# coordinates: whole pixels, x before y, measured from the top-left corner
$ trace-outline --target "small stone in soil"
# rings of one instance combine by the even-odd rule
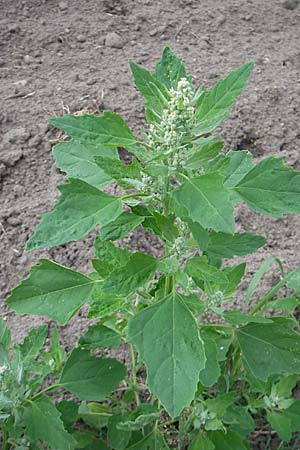
[[[77,41],[77,42],[84,43],[86,41],[86,37],[82,34],[80,34],[76,37]]]
[[[114,32],[111,32],[107,34],[105,40],[105,45],[108,47],[120,49],[123,48],[124,44],[124,42],[120,35]]]

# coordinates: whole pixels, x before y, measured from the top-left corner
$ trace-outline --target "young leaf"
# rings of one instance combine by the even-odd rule
[[[25,369],[30,370],[30,367],[37,357],[44,345],[48,330],[48,325],[42,325],[37,328],[33,328],[24,339],[23,343],[15,345],[21,353],[22,358]]]
[[[101,240],[117,240],[121,239],[136,228],[139,225],[143,222],[144,218],[140,216],[130,213],[124,212],[118,217],[113,221],[101,228],[100,235]]]
[[[91,300],[88,314],[88,318],[104,318],[109,316],[112,314],[117,312],[121,310],[125,303],[125,299],[122,297],[115,294],[110,294],[102,291],[100,284],[99,286],[95,286],[95,288],[92,294],[92,300]]]
[[[182,78],[186,78],[187,76],[184,66],[183,62],[173,53],[169,47],[165,47],[163,51],[162,57],[158,63],[157,62],[156,68],[154,74],[155,78],[161,83],[168,89],[172,87],[176,89],[178,81]]]
[[[148,435],[143,438],[143,439],[136,443],[127,447],[127,450],[169,450],[169,448],[165,441],[164,436],[157,431],[155,430]]]
[[[224,290],[227,286],[229,281],[225,273],[217,268],[207,263],[207,258],[204,256],[195,256],[187,262],[185,270],[193,279],[196,284],[200,287],[204,289],[207,284],[212,288]]]
[[[114,148],[110,147],[108,151],[104,149],[100,149],[92,145],[83,144],[72,139],[73,140],[61,142],[59,144],[55,145],[52,151],[58,168],[66,173],[70,178],[78,178],[87,183],[96,187],[100,187],[109,183],[112,179],[109,175],[96,164],[94,158],[100,151],[107,155],[108,159],[117,159],[117,153]]]
[[[96,324],[90,326],[85,334],[81,336],[78,342],[79,346],[84,347],[89,349],[96,348],[112,348],[119,347],[121,341],[121,337],[118,333],[111,329],[101,324]]]
[[[226,154],[226,158],[230,161],[226,172],[226,176],[224,184],[227,187],[233,187],[237,185],[255,165],[253,161],[253,157],[251,153],[245,150],[237,151],[231,151]]]
[[[224,267],[223,272],[226,276],[228,280],[228,284],[224,292],[223,291],[224,295],[229,295],[233,293],[236,289],[245,273],[246,266],[245,262],[235,266]]]
[[[173,199],[186,211],[186,215],[195,222],[198,222],[203,228],[211,228],[216,231],[221,231],[231,233],[234,231],[233,209],[227,189],[223,185],[223,177],[216,173],[210,173],[198,177],[192,178],[185,182],[177,189],[172,192]]]
[[[135,158],[133,158],[131,163],[127,164],[123,162],[119,159],[113,159],[106,156],[100,155],[102,156],[95,156],[94,160],[97,166],[111,178],[109,179],[115,179],[119,185],[125,188],[131,187],[130,180],[141,180],[141,169],[139,164]]]
[[[99,403],[92,402],[86,403],[88,402],[83,401],[80,406],[78,412],[79,417],[86,423],[92,427],[98,430],[108,425],[108,421],[112,414],[111,409],[109,406]]]
[[[223,419],[224,423],[229,424],[231,430],[237,433],[245,438],[247,436],[255,429],[255,423],[251,415],[248,411],[247,408],[239,405],[231,405],[227,410],[225,415]]]
[[[199,135],[206,134],[214,130],[227,115],[229,109],[234,103],[237,97],[241,92],[245,86],[253,66],[253,62],[248,62],[231,73],[224,79],[219,81],[210,91],[206,92],[201,96],[198,107],[195,114],[198,121],[195,127],[194,132],[195,135]]]
[[[118,428],[118,424],[128,420],[130,420],[130,414],[126,412],[121,414],[115,414],[110,417],[108,423],[108,440],[111,447],[116,450],[124,450],[128,445],[132,434],[131,430],[121,430]]]
[[[13,289],[7,300],[8,306],[18,313],[22,314],[45,315],[56,321],[61,325],[65,325],[74,314],[85,302],[89,297],[92,291],[95,281],[79,273],[51,261],[45,259],[41,259],[39,265],[35,266],[31,268],[29,277],[23,281],[20,285]]]
[[[157,268],[158,261],[154,258],[145,254],[137,252],[132,255],[127,265],[116,269],[107,277],[102,286],[102,290],[105,292],[127,296],[136,289],[150,280],[153,276]]]
[[[32,237],[27,242],[26,249],[31,250],[43,247],[48,247],[60,245],[65,243],[82,239],[85,236],[98,225],[104,225],[118,217],[122,212],[122,203],[120,198],[112,196],[100,191],[96,188],[78,179],[70,179],[70,183],[59,186],[61,194],[53,211],[48,213],[44,214]]]
[[[124,147],[129,149],[135,146],[136,139],[122,118],[116,113],[105,111],[102,116],[92,115],[88,114],[79,116],[73,115],[67,115],[50,119],[50,123],[57,128],[65,132],[67,135],[84,144],[92,144],[99,147]]]
[[[113,266],[118,267],[126,265],[133,254],[127,249],[116,246],[111,242],[107,242],[102,240],[100,236],[97,236],[95,240],[94,246],[95,250],[95,256],[101,260]]]
[[[64,429],[63,422],[61,421],[59,412],[52,403],[48,396],[40,396],[35,400],[30,402],[30,404],[26,426],[26,435],[35,442],[40,440],[47,443],[51,449],[70,450],[74,449],[76,446],[76,440]]]
[[[116,389],[125,375],[126,371],[125,366],[114,359],[106,358],[99,358],[92,356],[88,350],[79,348],[75,348],[69,357],[64,367],[59,383],[62,387],[76,395],[82,400],[90,400],[99,401],[104,400],[106,396]]]
[[[249,450],[248,445],[247,447],[240,435],[228,429],[227,432],[219,431],[212,432],[208,433],[209,438],[213,443],[215,447],[215,450]]]
[[[169,95],[165,87],[152,75],[145,69],[139,66],[132,62],[130,62],[130,66],[134,79],[135,84],[138,89],[145,99],[146,108],[152,113],[154,113],[154,117],[159,117],[162,111],[167,104],[168,99]]]
[[[292,427],[290,418],[285,415],[284,413],[273,411],[268,411],[267,414],[267,419],[271,426],[273,430],[275,430],[278,434],[281,440],[286,441],[286,442],[290,440],[292,436]]]
[[[185,167],[189,169],[198,169],[204,166],[211,160],[217,156],[224,146],[223,142],[210,142],[202,144],[200,147],[193,148],[193,153],[188,159],[186,163]]]
[[[255,251],[266,243],[266,239],[263,237],[255,235],[251,233],[240,233],[232,234],[211,232],[209,235],[209,241],[206,249],[206,253],[214,257],[223,258],[231,258],[234,256],[241,256],[246,255]]]
[[[123,421],[118,423],[117,428],[124,431],[137,431],[142,429],[148,425],[152,423],[160,417],[160,413],[156,406],[151,404],[145,403],[141,403],[136,410],[132,412],[129,419]]]
[[[171,294],[161,301],[141,311],[130,320],[128,326],[128,339],[135,344],[138,350],[141,360],[145,362],[147,369],[147,378],[150,389],[153,395],[157,395],[165,408],[172,417],[178,416],[184,407],[189,405],[193,399],[196,391],[200,372],[205,366],[206,360],[203,343],[199,335],[198,326],[193,316],[182,300],[180,294]]]
[[[210,439],[202,433],[200,433],[196,435],[191,444],[188,448],[188,450],[215,450],[215,446],[214,445]]]
[[[288,373],[298,373],[300,370],[300,337],[298,333],[294,331],[294,321],[289,319],[281,318],[273,318],[273,323],[259,324],[256,323],[247,325],[237,330],[237,337],[243,356],[244,362],[251,371],[254,376],[262,380],[266,381],[269,376],[273,374]]]
[[[259,163],[233,188],[240,197],[242,201],[246,202],[253,210],[270,216],[281,217],[286,214],[294,214],[300,212],[300,204],[299,200],[300,188],[300,172],[294,171],[290,167],[284,166],[282,158],[267,157]]]
[[[216,344],[214,340],[210,339],[205,339],[204,342],[205,351],[206,359],[206,364],[204,369],[200,373],[199,380],[202,385],[207,386],[211,386],[216,383],[221,373],[220,366],[218,360],[218,349]]]

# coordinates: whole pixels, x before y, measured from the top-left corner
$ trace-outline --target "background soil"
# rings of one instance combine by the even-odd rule
[[[16,340],[20,340],[31,326],[42,322],[41,318],[15,316],[5,308],[4,301],[11,288],[26,276],[30,267],[42,255],[72,268],[87,271],[92,253],[92,236],[82,242],[48,250],[24,253],[24,245],[42,213],[51,210],[58,193],[55,187],[64,178],[56,169],[51,154],[51,140],[55,139],[55,134],[47,124],[48,118],[69,111],[74,112],[88,107],[95,108],[102,100],[102,106],[120,113],[132,129],[141,129],[143,125],[143,102],[132,84],[128,62],[129,58],[151,70],[165,45],[169,45],[184,61],[196,84],[204,83],[208,88],[231,70],[249,59],[255,60],[255,67],[248,86],[220,130],[227,149],[249,149],[257,159],[272,154],[285,157],[288,164],[299,169],[300,115],[300,8],[298,0],[164,0],[75,0],[71,1],[41,0],[0,0],[0,96],[1,100],[0,119],[0,282],[1,298],[0,311],[7,317]],[[265,235],[268,244],[255,255],[247,258],[248,270],[236,300],[242,308],[244,292],[252,276],[264,259],[272,255],[280,258],[286,268],[292,269],[299,264],[300,239],[300,218],[291,216],[282,219],[266,218],[252,213],[244,206],[236,211],[237,231],[247,230]],[[68,349],[86,326],[86,322],[79,313],[62,332],[62,339]],[[140,232],[128,237],[126,244],[150,252],[153,242]],[[257,292],[257,298],[276,280],[278,273],[275,267],[269,272]]]

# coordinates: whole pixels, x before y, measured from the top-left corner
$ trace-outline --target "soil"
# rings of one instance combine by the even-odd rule
[[[132,129],[141,129],[144,123],[143,101],[134,88],[127,60],[132,60],[152,70],[164,46],[168,45],[185,61],[188,71],[193,74],[195,84],[203,83],[209,87],[231,70],[251,58],[256,64],[248,86],[225,122],[219,129],[227,149],[249,149],[257,159],[273,154],[284,157],[287,163],[295,169],[299,168],[300,118],[300,8],[298,0],[178,0],[78,0],[74,1],[38,0],[0,0],[0,96],[2,103],[0,114],[0,279],[1,300],[0,310],[7,318],[16,340],[20,341],[30,327],[42,322],[41,318],[15,316],[5,307],[4,300],[12,288],[28,274],[29,268],[43,256],[84,272],[90,269],[88,262],[92,254],[92,235],[79,243],[73,243],[57,248],[29,253],[24,252],[24,245],[39,220],[41,213],[51,210],[58,195],[56,185],[63,181],[63,176],[55,167],[51,154],[51,142],[57,137],[46,121],[51,117],[88,108],[94,110],[100,107],[120,113]],[[280,219],[265,217],[253,213],[244,206],[236,210],[237,231],[247,230],[267,236],[267,245],[254,255],[247,257],[247,273],[235,302],[242,308],[244,293],[249,281],[264,259],[272,255],[280,258],[287,270],[299,265],[300,243],[300,218],[291,216]],[[61,331],[63,344],[69,349],[88,324],[82,311]],[[138,232],[128,238],[126,244],[147,251],[159,252],[160,248],[150,237]],[[278,270],[273,266],[257,290],[255,301],[277,280]]]

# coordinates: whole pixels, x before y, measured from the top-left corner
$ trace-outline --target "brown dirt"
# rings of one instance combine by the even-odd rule
[[[152,69],[164,46],[169,45],[185,62],[196,84],[204,82],[208,87],[235,67],[249,59],[255,60],[255,67],[249,85],[230,115],[220,129],[227,148],[251,150],[257,158],[273,154],[285,157],[288,164],[295,168],[299,168],[300,115],[300,7],[296,1],[266,0],[151,0],[79,0],[75,1],[37,0],[0,0],[0,96],[2,103],[0,114],[1,139],[0,144],[0,270],[1,310],[7,317],[16,339],[20,340],[31,326],[42,320],[30,317],[17,317],[7,311],[3,302],[11,288],[26,276],[29,268],[42,255],[75,269],[88,270],[92,249],[92,237],[82,242],[48,250],[24,253],[24,244],[39,220],[40,214],[51,209],[58,194],[55,186],[64,179],[56,169],[51,154],[51,141],[56,135],[47,125],[48,118],[62,113],[67,110],[74,112],[95,104],[104,96],[104,108],[119,112],[134,130],[143,126],[143,104],[132,83],[128,63],[130,59]],[[249,280],[265,258],[271,255],[280,257],[286,268],[292,269],[299,264],[300,241],[300,219],[296,217],[277,219],[255,215],[242,206],[237,211],[237,229],[261,233],[267,237],[268,242],[264,249],[247,258],[248,270],[236,301],[240,305]],[[68,348],[87,325],[78,314],[62,332],[63,341]],[[278,274],[274,267],[265,278],[258,291],[258,297],[274,282]],[[150,239],[140,234],[130,238],[129,243],[135,245],[138,238],[144,250],[152,247]],[[118,33],[118,38],[110,33]]]

